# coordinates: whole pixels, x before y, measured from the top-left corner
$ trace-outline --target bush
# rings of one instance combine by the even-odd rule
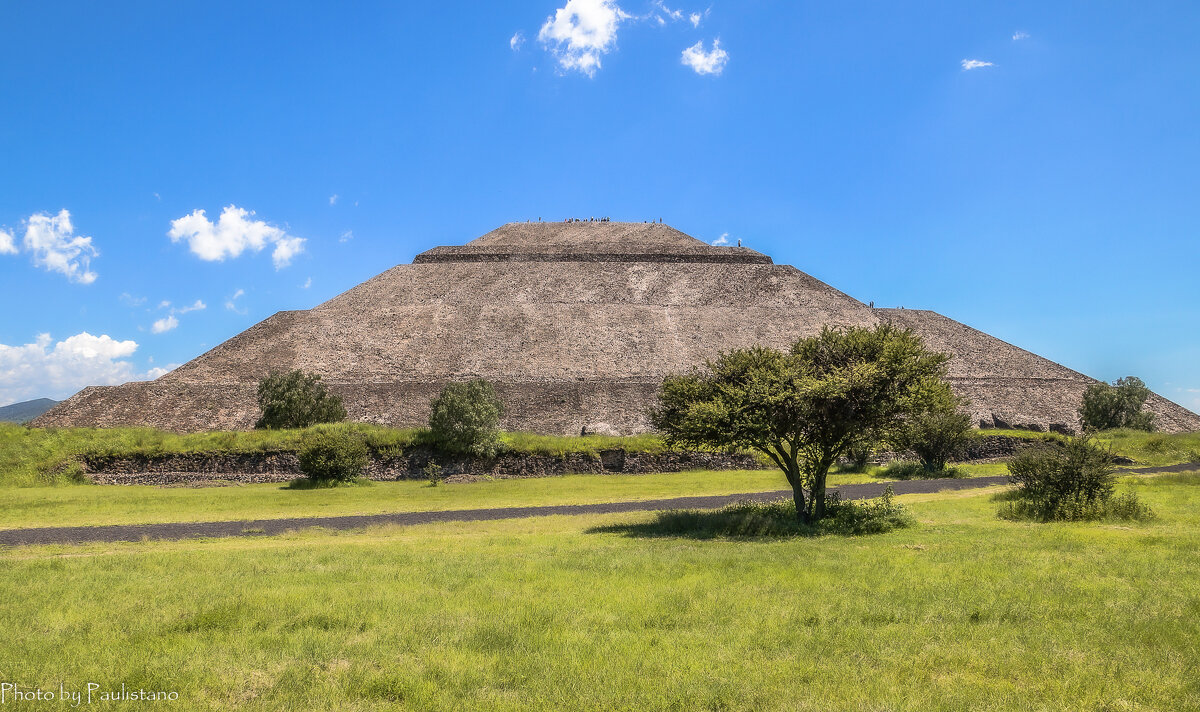
[[[423,473],[428,481],[430,486],[436,487],[444,480],[443,469],[440,465],[431,461],[423,468]]]
[[[1018,486],[1012,501],[1002,507],[998,515],[1008,519],[1030,519],[1038,521],[1073,521],[1107,519],[1146,519],[1153,516],[1149,508],[1141,504],[1133,492],[1114,498],[1115,474],[1112,453],[1085,438],[1068,438],[1062,447],[1043,446],[1024,451],[1008,462],[1010,481]]]
[[[1085,391],[1079,413],[1082,426],[1087,433],[1118,428],[1125,428],[1150,432],[1154,430],[1154,415],[1142,409],[1151,392],[1139,378],[1130,376],[1119,379],[1112,384],[1100,383],[1091,384]]]
[[[1089,500],[1078,495],[1067,497],[1052,503],[1018,498],[1003,505],[997,514],[1002,518],[1012,520],[1027,520],[1044,522],[1057,521],[1090,521],[1103,520],[1146,521],[1154,518],[1155,514],[1148,505],[1143,504],[1134,492],[1130,491],[1104,499]]]
[[[316,424],[340,422],[346,419],[347,414],[339,397],[328,392],[319,375],[305,373],[299,370],[288,372],[273,372],[259,382],[257,395],[262,415],[255,425],[256,429],[306,428]]]
[[[968,415],[958,411],[959,400],[948,395],[948,390],[947,395],[928,408],[909,417],[896,430],[891,439],[895,448],[902,451],[911,451],[920,459],[922,466],[932,474],[944,470],[951,457],[966,445],[970,436],[971,421]]]
[[[503,409],[492,385],[483,379],[462,383],[453,383],[446,386],[431,404],[430,431],[433,442],[439,447],[448,451],[487,456],[493,455],[497,452],[499,444],[499,424]]]
[[[848,535],[878,534],[914,525],[916,520],[905,507],[894,502],[894,491],[889,484],[880,498],[858,502],[852,501],[841,501],[835,491],[827,499],[826,505],[827,517],[818,524],[824,532]]]
[[[871,443],[860,443],[853,446],[847,450],[845,457],[848,472],[863,472],[867,469],[873,449]]]
[[[1061,447],[1037,446],[1021,452],[1007,464],[1011,481],[1018,486],[1019,496],[1023,499],[1052,502],[1073,498],[1088,500],[1106,499],[1112,495],[1115,481],[1112,453],[1085,438],[1069,438]]]
[[[315,428],[304,433],[301,438],[298,456],[301,471],[311,480],[326,482],[351,482],[361,477],[369,459],[368,447],[356,433],[336,429],[322,428]]]
[[[877,475],[884,479],[906,480],[913,479],[954,478],[962,476],[961,470],[954,467],[946,467],[939,471],[931,471],[922,463],[909,460],[899,460],[891,462]]]

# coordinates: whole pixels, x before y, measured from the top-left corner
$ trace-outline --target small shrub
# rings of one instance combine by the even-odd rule
[[[957,410],[958,400],[951,399],[930,409],[913,415],[898,428],[892,439],[896,449],[910,451],[917,455],[923,467],[931,474],[944,470],[951,457],[966,445],[970,437],[971,422],[969,416]]]
[[[898,480],[947,478],[956,478],[962,476],[962,471],[955,467],[946,467],[939,471],[931,471],[919,462],[907,460],[897,460],[889,463],[878,475],[881,479]]]
[[[423,468],[422,472],[428,481],[430,486],[435,487],[439,485],[444,480],[443,468],[437,463],[431,461]]]
[[[1046,522],[1059,521],[1096,521],[1100,520],[1147,521],[1156,517],[1151,508],[1140,501],[1135,492],[1130,491],[1103,499],[1089,499],[1075,494],[1052,502],[1033,500],[1017,497],[1011,499],[999,509],[998,514],[1002,519]]]
[[[1142,409],[1151,392],[1139,378],[1130,376],[1119,379],[1111,384],[1099,383],[1090,384],[1085,391],[1079,413],[1082,426],[1086,432],[1123,428],[1146,431],[1154,431],[1154,415]]]
[[[340,422],[346,419],[347,414],[339,397],[328,392],[319,375],[305,373],[299,370],[287,372],[273,372],[259,382],[257,394],[262,415],[255,425],[256,429],[306,428],[316,424]]]
[[[448,451],[487,456],[493,455],[498,451],[500,434],[499,425],[503,409],[492,385],[483,379],[462,383],[453,383],[446,386],[431,404],[430,436],[437,446]]]
[[[1111,496],[1115,482],[1112,454],[1085,438],[1071,438],[1061,447],[1040,446],[1028,449],[1020,453],[1009,462],[1010,481],[1017,485],[1021,498],[1033,501],[1055,502],[1075,497],[1086,500],[1105,499]]]
[[[346,482],[353,481],[361,477],[369,459],[369,453],[366,445],[356,433],[330,428],[314,428],[304,433],[301,437],[299,450],[297,454],[301,470],[311,481],[326,482]]]
[[[894,491],[889,484],[880,498],[862,501],[841,501],[835,491],[827,498],[826,507],[827,516],[819,522],[819,527],[825,532],[846,535],[878,534],[915,525],[915,519],[904,506],[894,502]]]
[[[1130,492],[1114,497],[1115,473],[1112,453],[1085,438],[1069,438],[1061,448],[1045,446],[1024,451],[1009,461],[1010,481],[1019,486],[1011,499],[997,512],[1001,518],[1041,521],[1080,521],[1109,519],[1144,520],[1153,517],[1152,511],[1139,501],[1135,493]]]
[[[852,472],[864,472],[868,467],[873,448],[870,443],[861,443],[850,448],[846,453],[845,458],[847,465],[847,471]]]

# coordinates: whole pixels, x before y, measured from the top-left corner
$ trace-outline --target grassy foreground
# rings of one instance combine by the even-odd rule
[[[610,515],[376,529],[341,533],[311,531],[277,538],[26,548],[0,552],[0,618],[2,678],[27,688],[82,690],[86,684],[178,692],[177,703],[155,702],[155,709],[295,709],[962,710],[1184,710],[1200,705],[1200,475],[1142,478],[1133,486],[1160,516],[1147,525],[1019,524],[998,520],[988,491],[905,497],[921,524],[880,536],[742,540],[631,536],[611,532],[614,525],[648,521],[655,515]]]

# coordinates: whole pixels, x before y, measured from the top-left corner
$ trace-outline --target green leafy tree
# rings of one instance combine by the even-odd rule
[[[1154,414],[1142,409],[1151,392],[1139,378],[1130,376],[1119,379],[1111,384],[1099,383],[1090,384],[1085,391],[1079,412],[1081,423],[1085,432],[1093,432],[1116,428],[1126,428],[1150,432],[1154,431]]]
[[[503,407],[492,385],[485,380],[478,379],[467,382],[453,383],[446,385],[431,405],[430,428],[432,439],[442,448],[450,451],[479,455],[494,455],[498,448],[500,419],[503,413]]]
[[[329,393],[319,375],[305,373],[299,370],[287,372],[273,372],[258,383],[258,401],[262,415],[255,425],[256,429],[304,428],[315,424],[339,422],[346,419],[347,414],[339,396]]]
[[[914,400],[920,406],[913,409],[890,434],[889,440],[896,449],[915,453],[927,473],[943,472],[951,457],[969,441],[971,424],[969,416],[959,410],[965,402],[954,394],[943,380],[931,380],[924,384]]]
[[[923,400],[933,389],[929,382],[944,378],[947,355],[930,352],[913,332],[885,324],[872,328],[824,328],[819,335],[797,341],[787,354],[763,346],[727,352],[692,374],[669,376],[660,387],[658,405],[651,413],[652,422],[670,445],[756,450],[765,454],[782,470],[791,486],[797,515],[802,522],[813,523],[825,517],[827,474],[833,463],[860,443],[877,441],[906,416],[927,407]]]

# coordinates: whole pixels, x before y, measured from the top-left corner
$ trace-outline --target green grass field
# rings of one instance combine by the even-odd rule
[[[1159,516],[1149,524],[1025,524],[998,520],[991,490],[905,497],[920,525],[880,536],[741,540],[630,536],[612,532],[616,525],[649,521],[651,513],[446,524],[335,533],[317,530],[271,538],[24,548],[0,551],[0,678],[30,689],[83,688],[86,683],[178,692],[178,703],[153,702],[157,709],[306,709],[921,710],[1188,710],[1200,705],[1200,475],[1127,478]]]
[[[372,483],[368,486],[297,490],[278,484],[193,488],[143,486],[13,487],[0,488],[0,530],[25,527],[155,523],[349,515],[520,506],[577,504],[768,491],[789,488],[782,474],[775,470],[753,471],[692,471],[683,473],[576,475],[542,478],[505,479],[430,487],[426,482],[413,480]],[[833,473],[828,481],[830,485],[878,481],[883,468],[872,468],[864,473]],[[1004,474],[1003,464],[976,464],[963,466],[969,476]]]

